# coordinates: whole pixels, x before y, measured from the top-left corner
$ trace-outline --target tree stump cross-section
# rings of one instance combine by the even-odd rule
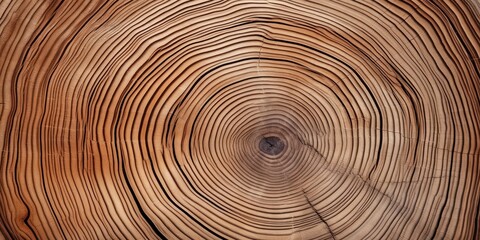
[[[270,0],[200,1],[146,0],[142,1],[6,0],[0,3],[0,239],[480,239],[480,2],[476,0],[402,1],[356,1],[350,0],[312,1]]]

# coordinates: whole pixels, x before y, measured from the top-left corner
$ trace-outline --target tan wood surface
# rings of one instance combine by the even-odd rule
[[[292,1],[288,0],[188,1],[146,1],[4,0],[0,5],[0,239],[332,239],[480,239],[480,4],[478,0],[426,1]]]

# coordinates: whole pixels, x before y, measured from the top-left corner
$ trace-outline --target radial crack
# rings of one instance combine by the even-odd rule
[[[326,226],[329,231],[330,234],[334,240],[336,239],[334,234],[329,225],[320,214],[315,208],[307,196],[306,192],[302,189],[303,194],[309,205],[319,218]]]

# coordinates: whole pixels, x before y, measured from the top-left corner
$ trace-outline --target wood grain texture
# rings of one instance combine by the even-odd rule
[[[11,239],[318,239],[480,239],[480,3],[476,0],[428,1],[291,1],[287,0],[189,1],[139,1],[7,0],[0,2],[0,144],[2,151],[0,166],[0,238]]]

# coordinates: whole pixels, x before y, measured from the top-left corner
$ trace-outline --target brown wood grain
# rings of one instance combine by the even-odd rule
[[[282,0],[247,1],[85,1],[8,0],[0,2],[0,187],[0,239],[346,239],[480,239],[480,3],[476,0],[434,1],[293,1]]]

